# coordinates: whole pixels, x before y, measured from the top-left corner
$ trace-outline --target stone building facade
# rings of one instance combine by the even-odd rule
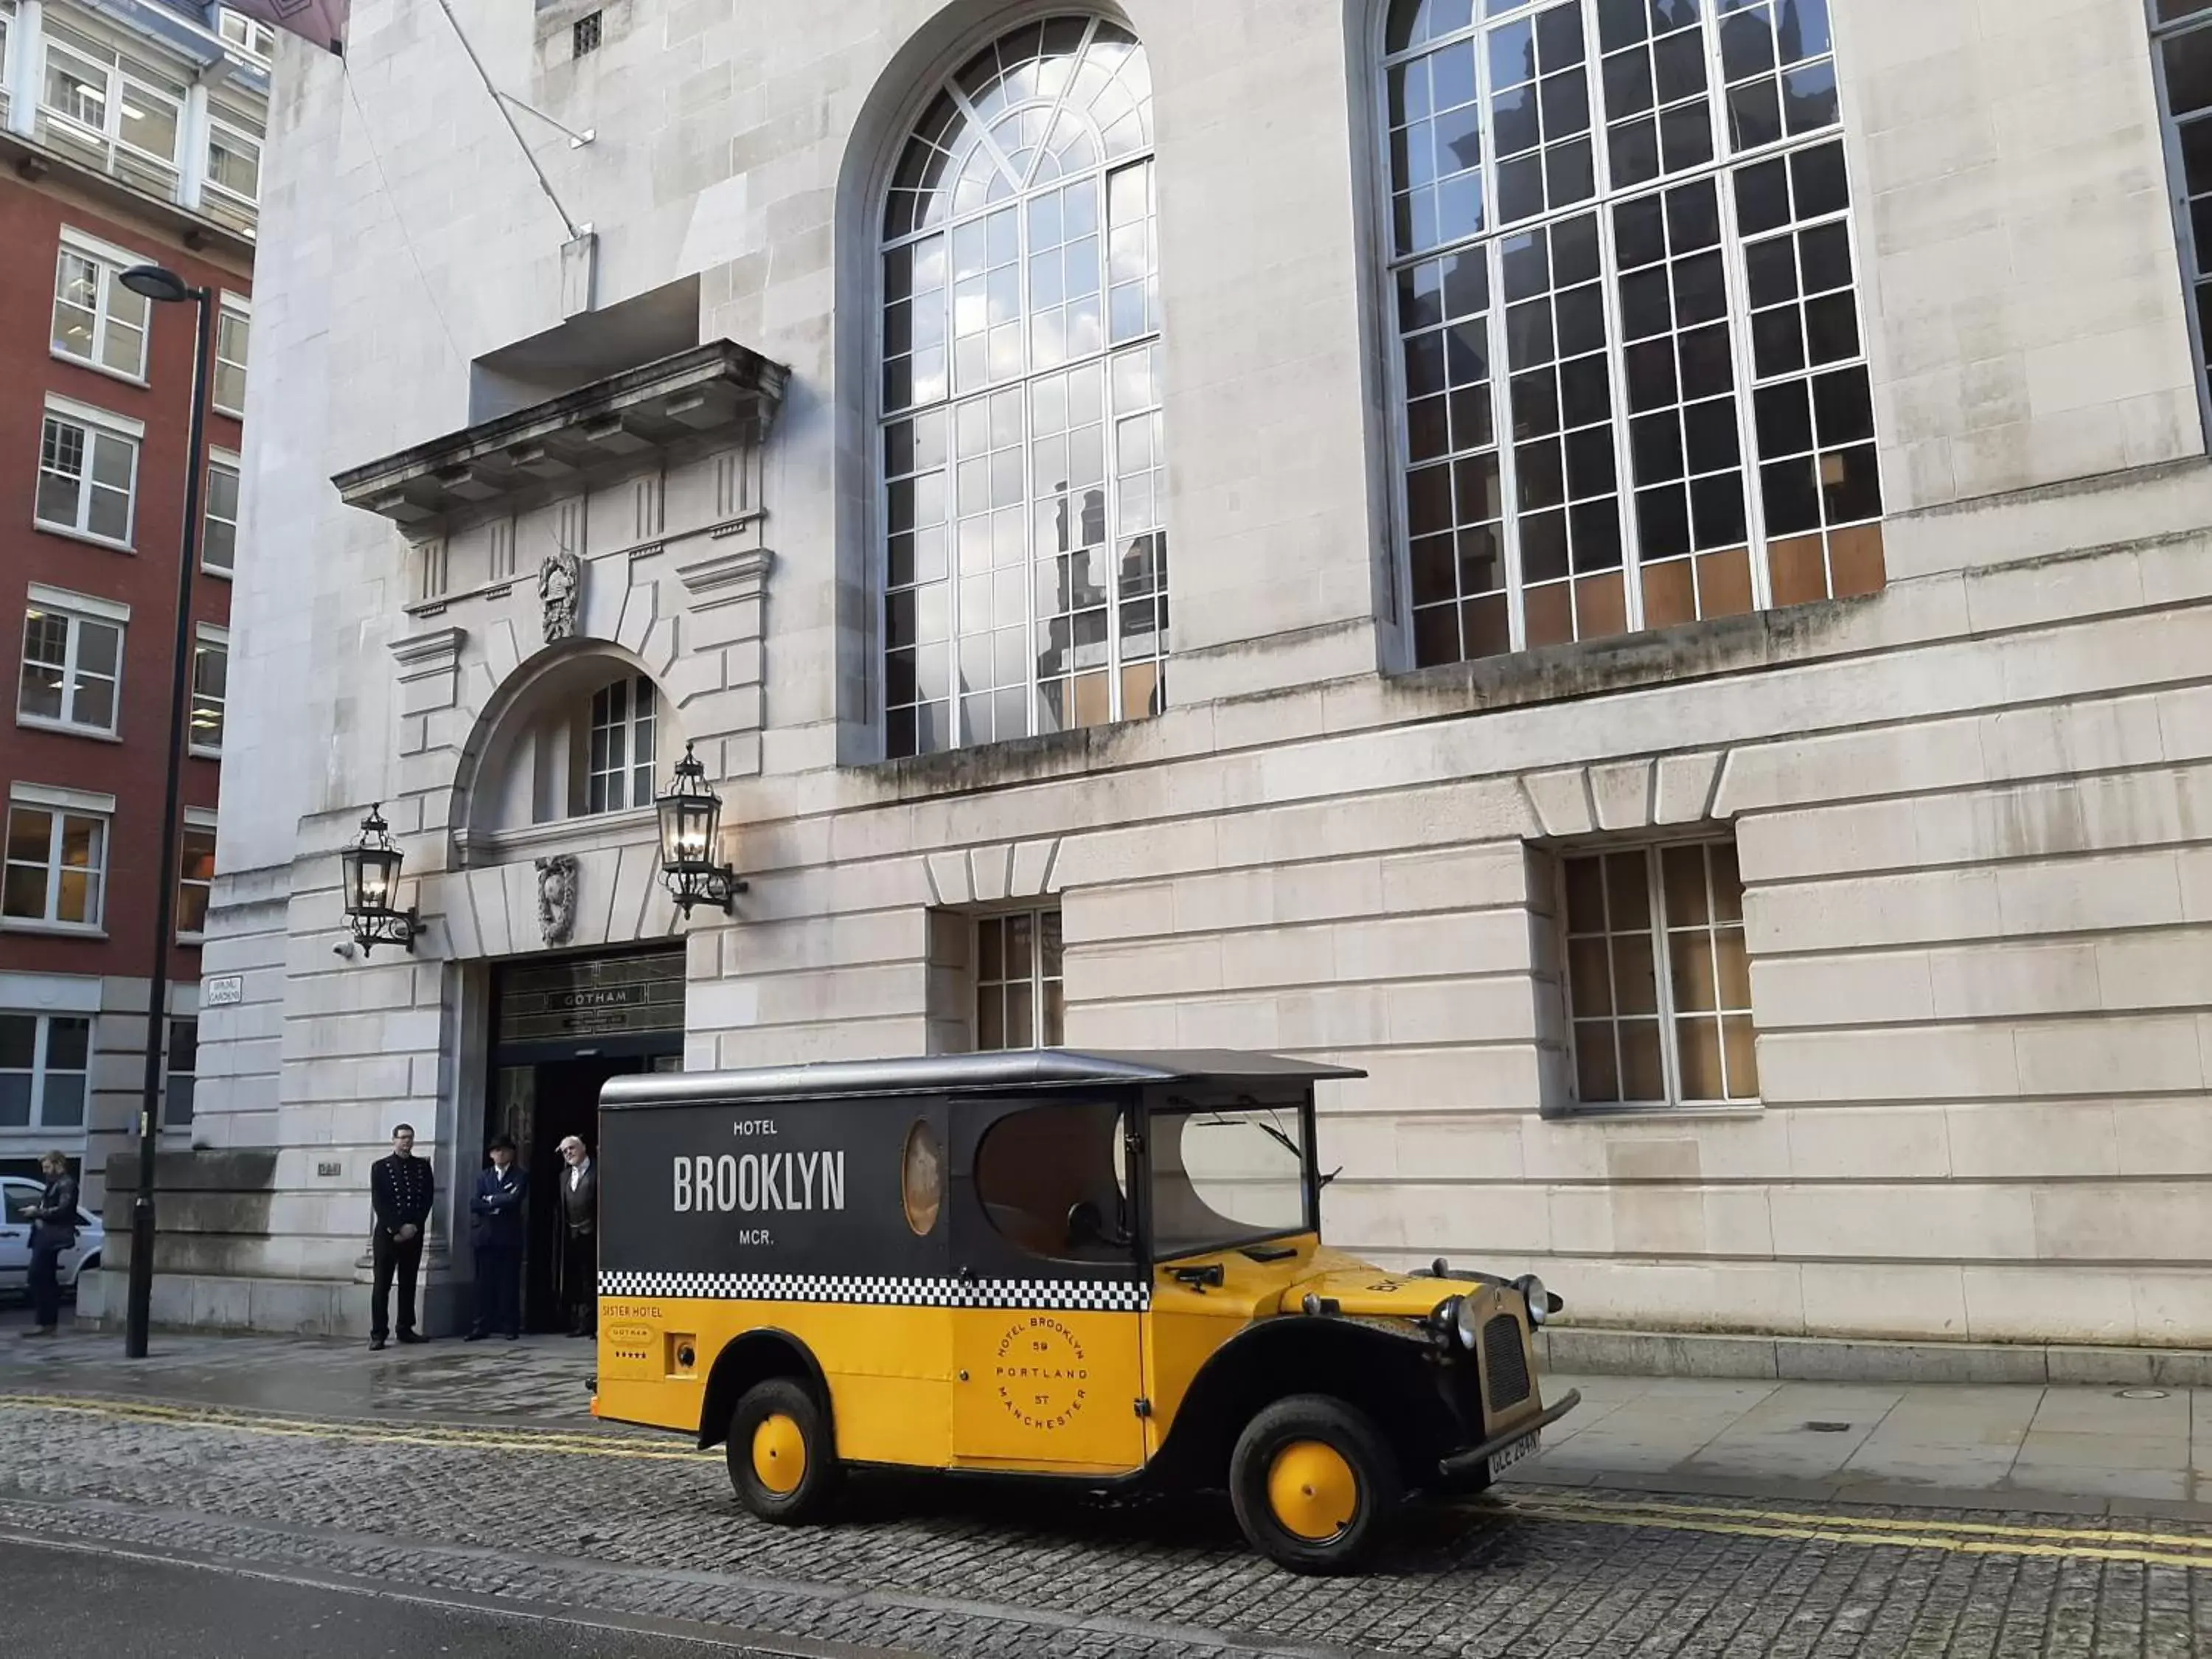
[[[398,1120],[417,1126],[451,1195],[498,1128],[570,1121],[611,1069],[738,1066],[1022,1042],[1270,1048],[1364,1067],[1323,1103],[1329,1228],[1376,1258],[1540,1269],[1586,1323],[1802,1334],[2190,1346],[2212,1337],[2212,504],[2187,201],[2206,163],[2183,118],[2212,97],[2191,0],[1273,0],[1107,9],[945,0],[787,8],[738,0],[565,0],[454,8],[494,82],[592,142],[523,122],[540,185],[436,9],[357,0],[344,63],[285,42],[272,119],[230,716],[196,1134],[255,1188],[165,1261],[158,1315],[295,1329],[362,1327],[367,1166]],[[704,762],[745,892],[684,921],[659,886],[650,797],[685,744]],[[337,856],[374,802],[392,822],[425,931],[411,951],[346,952]],[[433,1223],[434,1296],[461,1284],[450,1196]]]

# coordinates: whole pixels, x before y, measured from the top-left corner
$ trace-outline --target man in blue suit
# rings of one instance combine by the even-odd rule
[[[476,1285],[475,1321],[465,1340],[483,1340],[496,1327],[508,1340],[519,1338],[520,1323],[520,1274],[524,1248],[527,1174],[515,1164],[516,1149],[513,1139],[501,1135],[488,1148],[492,1167],[479,1173],[471,1203]]]

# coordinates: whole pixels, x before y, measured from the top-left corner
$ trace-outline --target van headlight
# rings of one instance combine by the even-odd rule
[[[1522,1276],[1515,1281],[1515,1285],[1523,1295],[1527,1306],[1528,1322],[1532,1328],[1542,1325],[1550,1315],[1549,1294],[1540,1278],[1532,1273]]]
[[[1472,1352],[1477,1345],[1478,1333],[1475,1297],[1463,1295],[1455,1299],[1452,1313],[1453,1331],[1461,1346]]]

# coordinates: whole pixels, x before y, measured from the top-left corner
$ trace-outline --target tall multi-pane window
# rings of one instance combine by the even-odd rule
[[[1024,25],[972,57],[939,93],[906,144],[890,185],[884,228],[881,379],[886,752],[897,757],[1145,717],[1164,708],[1168,647],[1158,245],[1149,74],[1142,46],[1123,29],[1096,18],[1061,15]]]
[[[172,1018],[168,1023],[169,1037],[162,1109],[162,1127],[173,1128],[188,1128],[194,1116],[197,1072],[198,1018]]]
[[[107,840],[112,801],[104,797],[77,808],[67,803],[73,793],[16,787],[9,810],[4,854],[4,878],[0,878],[0,916],[11,921],[96,928],[103,920]]]
[[[191,753],[219,757],[222,750],[227,701],[228,654],[228,630],[201,623],[195,643],[192,665],[189,742]]]
[[[117,726],[119,685],[127,610],[110,603],[42,589],[34,585],[26,608],[17,710],[20,720],[112,735]]]
[[[592,814],[647,806],[654,798],[656,696],[651,680],[641,676],[614,682],[594,695],[591,710],[586,811]]]
[[[1585,1106],[1656,1106],[1754,1102],[1759,1093],[1748,963],[1742,915],[1742,885],[1733,842],[1687,843],[1632,848],[1561,859],[1567,989],[1577,1101]]]
[[[122,544],[130,541],[134,514],[140,424],[50,398],[41,432],[33,520],[42,526]]]
[[[234,571],[240,503],[240,473],[238,459],[226,452],[212,452],[207,468],[204,511],[201,549],[202,568],[228,577]]]
[[[204,934],[210,902],[215,868],[216,833],[213,813],[199,809],[187,809],[180,842],[175,910],[175,931],[181,939],[196,941]]]
[[[147,373],[148,301],[119,283],[121,270],[144,260],[73,238],[58,250],[51,340],[54,352],[125,377],[143,380]]]
[[[2177,232],[2185,278],[2191,292],[2200,403],[2207,411],[2208,429],[2212,429],[2212,391],[2208,391],[2207,363],[2212,363],[2212,0],[2154,0],[2153,18],[2157,78],[2167,125],[2168,165],[2178,218]]]
[[[1875,589],[1882,586],[1881,504],[1826,0],[1395,0],[1384,40],[1393,320],[1399,393],[1398,502],[1413,661],[1424,666]]]
[[[225,293],[218,313],[215,337],[215,360],[211,401],[217,410],[234,415],[243,415],[246,395],[250,319],[244,300]]]
[[[1057,1047],[1065,1042],[1061,911],[1054,908],[978,918],[975,923],[974,975],[976,997],[973,1046],[979,1051]]]

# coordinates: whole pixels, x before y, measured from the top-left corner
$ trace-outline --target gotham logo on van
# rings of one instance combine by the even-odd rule
[[[846,1207],[845,1152],[836,1150],[818,1152],[773,1152],[676,1156],[672,1160],[672,1208],[677,1213],[842,1211]]]

